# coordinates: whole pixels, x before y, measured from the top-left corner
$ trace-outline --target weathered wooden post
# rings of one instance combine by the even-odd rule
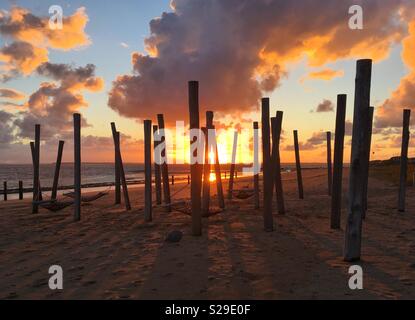
[[[123,191],[124,200],[126,208],[126,210],[131,210],[131,206],[129,198],[127,183],[126,181],[121,152],[119,134],[117,139],[117,132],[116,127],[114,122],[112,122],[111,125],[112,132],[114,144],[115,146],[117,160],[119,168],[120,177]]]
[[[272,207],[273,189],[273,185],[274,179],[273,170],[271,162],[271,155],[270,132],[270,117],[269,102],[269,98],[263,98],[262,101],[262,138],[263,160],[263,209],[264,227],[265,231],[270,232],[274,230]]]
[[[367,133],[365,147],[365,161],[364,163],[365,167],[365,171],[363,195],[363,219],[367,218],[366,217],[366,213],[368,206],[367,201],[368,203],[368,183],[370,166],[371,146],[372,137],[373,123],[374,111],[374,107],[369,107],[368,114],[368,118]]]
[[[221,209],[225,208],[225,204],[224,197],[222,181],[220,165],[219,154],[218,150],[217,141],[216,130],[214,136],[215,144],[216,148],[215,149],[215,162],[214,166],[215,170],[215,174],[217,189],[218,204]],[[215,130],[215,128],[213,125],[213,129]]]
[[[331,216],[330,223],[332,229],[339,229],[341,222],[341,214],[342,192],[343,166],[343,153],[344,147],[345,125],[346,105],[347,99],[347,95],[343,94],[337,96],[336,126],[335,131],[334,160],[333,176],[331,206]]]
[[[238,133],[236,130],[234,133],[233,148],[232,155],[232,159],[230,171],[230,177],[228,187],[228,199],[232,199],[233,195],[233,188],[235,172],[236,158],[237,147],[238,137]]]
[[[4,181],[3,186],[3,193],[4,201],[5,201],[9,200],[7,198],[8,191],[7,186],[7,181]]]
[[[280,141],[282,129],[283,111],[277,111],[276,118],[271,118],[272,132],[272,139],[273,143],[272,150],[272,159],[275,172],[274,171],[275,179],[275,186],[277,206],[279,214],[285,214],[285,208],[283,190],[281,173],[280,152],[279,147],[280,149]]]
[[[166,136],[164,132],[165,128],[164,116],[163,114],[159,114],[157,115],[158,123],[158,127],[161,132],[163,132],[159,144],[164,144],[164,148],[161,152],[161,158],[165,159],[161,165],[161,171],[163,186],[163,191],[165,207],[167,212],[171,212],[171,199],[170,194],[169,177],[167,159],[167,151]]]
[[[38,213],[38,206],[37,201],[39,201],[39,192],[40,188],[39,184],[40,176],[40,168],[39,170],[40,164],[40,125],[36,123],[35,128],[35,132],[34,153],[34,165],[33,186],[33,198],[32,213]]]
[[[260,171],[259,156],[259,126],[258,122],[253,122],[254,135],[253,136],[253,149],[254,157],[253,161],[254,173],[253,178],[254,176],[254,205],[255,209],[259,209],[260,207],[260,201],[259,196],[260,198],[259,185],[259,175]],[[226,177],[226,173],[225,171],[225,175]]]
[[[209,153],[210,155],[210,148],[208,138],[208,115],[206,118],[206,127],[202,127],[201,129],[205,136],[204,160],[203,173],[203,177],[202,200],[202,213],[205,214],[209,213],[210,203],[210,175],[211,169]]]
[[[157,146],[159,145],[159,141],[156,141],[156,139],[153,139],[154,157],[154,169],[155,177],[156,203],[157,205],[161,205],[162,201],[161,180],[161,173],[159,161],[160,159],[160,154],[156,154]],[[158,130],[158,126],[157,125],[153,125],[153,135],[155,135]]]
[[[302,178],[301,165],[300,158],[300,154],[298,138],[298,131],[296,130],[294,130],[294,145],[295,151],[296,167],[297,177],[298,189],[299,197],[300,199],[304,199],[303,183]]]
[[[400,179],[399,198],[398,209],[401,213],[405,211],[406,197],[407,175],[408,157],[408,150],[410,135],[409,127],[410,123],[411,110],[406,108],[403,112],[403,122],[402,145],[401,149],[400,170]]]
[[[35,163],[36,152],[35,149],[35,144],[32,140],[32,142],[30,142],[31,153],[32,159],[33,169],[34,171]],[[42,194],[40,182],[39,180],[39,188],[38,197],[41,202],[42,198]],[[32,189],[33,195],[33,200],[35,200],[35,193],[34,184]]]
[[[188,182],[188,185],[190,185],[190,176],[189,174],[187,178]]]
[[[331,196],[332,194],[332,164],[331,145],[331,133],[330,131],[326,133],[327,143],[327,162],[328,180],[328,195]]]
[[[372,60],[357,60],[356,82],[354,112],[353,125],[352,148],[350,166],[348,215],[346,222],[344,256],[344,261],[355,261],[360,259],[361,253],[362,222],[363,212],[363,194],[365,171],[364,163],[365,153],[365,146],[368,122],[368,112],[370,104],[371,74],[372,70]]]
[[[174,175],[172,175],[171,177],[171,181],[172,187],[174,185],[175,181]]]
[[[194,152],[191,155],[191,163],[190,167],[191,173],[191,199],[192,221],[192,234],[195,236],[201,236],[202,232],[201,196],[201,181],[202,173],[201,166],[198,162],[198,153],[200,150],[196,147]],[[189,112],[191,134],[190,135],[190,148],[192,151],[192,144],[199,143],[197,139],[201,137],[198,133],[196,137],[192,137],[192,130],[199,130],[199,83],[196,81],[190,81],[188,84]]]
[[[118,157],[117,146],[121,145],[120,144],[120,134],[117,130],[114,137],[112,138],[114,139],[116,143],[114,143],[114,151],[115,160],[114,158],[115,168],[115,204],[121,204],[121,180],[120,165]]]
[[[51,197],[52,200],[56,200],[57,196],[58,184],[60,171],[62,158],[63,151],[64,145],[64,141],[59,141],[57,159],[55,169],[54,177],[52,190]]]
[[[23,200],[24,193],[23,190],[23,181],[20,180],[19,183],[19,200]]]
[[[73,114],[74,128],[74,221],[80,221],[81,217],[81,115],[77,113]]]
[[[148,222],[152,221],[152,169],[151,144],[152,124],[151,120],[144,120],[144,142],[145,174],[145,202],[144,213],[145,221]]]

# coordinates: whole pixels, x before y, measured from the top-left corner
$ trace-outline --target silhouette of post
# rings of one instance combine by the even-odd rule
[[[175,181],[174,175],[172,175],[171,178],[171,184],[174,185]]]
[[[303,183],[302,178],[301,165],[300,158],[300,154],[298,138],[298,131],[296,130],[295,129],[293,133],[294,135],[294,143],[295,153],[296,165],[297,179],[298,187],[299,199],[304,199]]]
[[[253,134],[254,144],[253,150],[254,154],[254,160],[253,158],[254,169],[254,176],[253,174],[254,180],[254,205],[255,209],[259,209],[260,207],[260,202],[259,181],[259,173],[260,169],[259,158],[259,136],[258,129],[259,131],[259,126],[258,122],[253,122],[254,136]]]
[[[157,205],[161,205],[162,201],[161,180],[161,173],[160,166],[158,162],[160,159],[160,154],[156,154],[157,150],[157,146],[159,145],[159,141],[156,141],[156,139],[153,139],[154,149],[154,169],[155,177],[156,203]],[[153,135],[155,135],[158,130],[158,126],[157,125],[153,125]]]
[[[277,206],[279,214],[285,214],[285,208],[283,190],[281,173],[280,152],[279,147],[280,149],[280,140],[282,129],[283,111],[277,111],[276,118],[271,118],[271,124],[273,140],[272,151],[272,161],[274,166],[275,186]]]
[[[270,133],[270,117],[269,102],[269,98],[262,98],[262,137],[263,159],[263,209],[264,227],[265,231],[270,232],[274,230],[273,219],[272,207],[273,189],[273,182],[274,178],[272,165],[271,162],[271,156]]]
[[[368,127],[368,112],[370,104],[371,75],[372,71],[372,60],[367,59],[357,61],[354,111],[352,145],[350,167],[349,189],[348,214],[346,222],[344,256],[344,260],[349,262],[359,260],[361,256],[362,220],[363,218],[363,193],[365,174],[365,169],[364,165],[366,136]]]
[[[74,221],[80,221],[81,217],[81,115],[77,113],[73,114],[74,128]]]
[[[232,199],[233,195],[233,188],[235,172],[236,159],[237,145],[238,137],[238,133],[236,130],[234,133],[233,147],[232,156],[232,161],[230,171],[230,175],[228,187],[228,199]]]
[[[131,210],[131,206],[129,198],[127,183],[126,181],[122,158],[120,144],[121,146],[120,139],[120,134],[118,131],[118,136],[117,138],[117,133],[116,126],[114,122],[112,122],[111,125],[112,132],[114,144],[115,146],[116,154],[119,170],[123,193],[125,205],[127,211]]]
[[[213,125],[214,132],[215,150],[215,162],[214,166],[215,170],[215,174],[217,189],[218,204],[221,209],[225,208],[225,204],[224,197],[222,181],[219,155],[217,143],[217,138],[215,128]]]
[[[191,156],[191,163],[190,167],[191,175],[191,200],[192,222],[192,234],[195,236],[201,236],[202,232],[201,196],[201,183],[202,173],[201,166],[198,162],[198,148],[195,148],[195,150]],[[199,83],[196,81],[190,81],[188,84],[189,112],[190,124],[190,130],[199,129]],[[191,134],[190,146],[191,151],[193,143],[199,144],[197,140],[201,136],[199,135],[193,138]]]
[[[33,199],[34,201],[32,207],[32,213],[38,213],[38,205],[36,202],[40,200],[39,197],[39,192],[40,188],[39,184],[40,176],[40,168],[39,170],[40,164],[40,128],[41,128],[39,124],[35,124],[35,132],[34,153],[34,165],[33,186]]]
[[[115,134],[114,138],[113,138],[116,143],[114,143],[114,152],[115,160],[114,158],[115,166],[115,204],[121,204],[121,181],[120,166],[118,158],[117,146],[121,145],[120,144],[120,133],[116,131]]]
[[[400,170],[400,179],[399,198],[398,209],[401,213],[405,211],[406,194],[407,178],[408,154],[408,150],[410,135],[409,127],[410,123],[411,110],[406,108],[403,112],[403,122],[402,145],[401,149]]]
[[[162,151],[161,149],[161,158],[165,159],[161,165],[161,170],[163,186],[163,190],[165,207],[167,212],[171,212],[171,199],[170,194],[169,177],[167,159],[167,151],[166,136],[164,132],[161,137],[161,142],[160,140],[159,144],[164,144],[164,147]],[[158,127],[163,133],[165,129],[164,115],[163,114],[159,114],[157,115],[158,123]]]
[[[5,201],[9,200],[7,198],[8,191],[7,186],[7,181],[4,181],[3,186],[3,193],[4,201]]]
[[[35,144],[34,142],[30,142],[31,153],[32,157],[33,170],[34,170],[35,164],[35,153],[36,155],[35,148]],[[39,200],[42,200],[42,195],[40,181],[39,182],[39,189],[38,196]],[[33,181],[33,186],[32,190],[33,194],[33,201],[35,201],[35,192],[34,183]]]
[[[144,143],[145,151],[144,149],[145,167],[145,202],[144,213],[145,221],[148,222],[152,221],[152,161],[151,152],[152,154],[151,142],[152,128],[152,124],[151,120],[144,120]]]
[[[210,201],[210,173],[211,169],[209,155],[208,131],[207,126],[208,128],[208,121],[206,121],[206,126],[207,127],[202,127],[202,132],[204,133],[205,137],[204,159],[203,176],[202,202],[202,213],[205,214],[209,213]],[[206,120],[209,118],[207,116]]]
[[[327,137],[327,162],[328,180],[328,195],[331,196],[332,194],[332,164],[331,145],[331,132],[328,132],[326,133]]]
[[[60,171],[62,158],[63,151],[64,145],[64,141],[59,141],[57,157],[57,161],[56,161],[54,177],[52,191],[51,197],[53,201],[54,200],[57,198],[57,194],[59,178]]]
[[[23,200],[24,191],[23,188],[23,181],[20,180],[19,183],[19,200]]]
[[[374,107],[369,107],[368,114],[368,125],[366,141],[367,141],[365,145],[365,164],[364,162],[365,168],[365,176],[363,194],[363,219],[365,219],[368,206],[367,204],[368,200],[368,181],[369,177],[370,161],[371,149],[372,133],[373,125]]]
[[[347,99],[347,95],[343,94],[337,96],[336,126],[335,131],[334,159],[333,178],[332,188],[331,209],[331,216],[330,223],[332,229],[339,229],[341,222],[341,214],[342,192],[343,166],[343,153],[344,147],[345,125],[346,105]]]

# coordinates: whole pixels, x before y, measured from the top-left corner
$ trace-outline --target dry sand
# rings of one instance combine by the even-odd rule
[[[203,237],[192,237],[190,229],[190,217],[178,212],[166,213],[161,209],[155,209],[153,223],[143,223],[143,212],[136,209],[142,207],[143,189],[131,189],[130,196],[134,210],[126,213],[121,206],[113,206],[114,198],[112,194],[82,208],[82,222],[72,223],[72,207],[55,214],[42,209],[39,214],[31,215],[30,200],[0,202],[0,298],[13,299],[362,299],[415,299],[415,188],[408,188],[408,209],[406,213],[397,213],[397,187],[376,179],[370,178],[369,207],[363,231],[362,267],[364,272],[364,290],[349,290],[349,264],[342,261],[343,230],[334,231],[329,229],[330,202],[326,188],[325,170],[305,170],[304,174],[305,200],[297,200],[295,172],[283,176],[287,211],[286,216],[274,215],[276,230],[271,233],[263,232],[262,210],[253,210],[253,199],[228,201],[226,211],[203,221]],[[55,264],[62,266],[64,275],[64,290],[52,292],[48,286],[48,268]],[[185,234],[179,243],[167,243],[164,238],[171,230],[180,230]],[[175,196],[175,200],[188,197],[187,188]],[[186,185],[179,184],[173,187],[173,193]],[[239,180],[238,187],[248,184]],[[348,174],[346,169],[344,183],[347,183]],[[346,214],[343,210],[343,227]]]

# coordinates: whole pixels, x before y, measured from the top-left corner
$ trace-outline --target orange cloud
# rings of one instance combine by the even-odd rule
[[[344,75],[344,71],[342,70],[334,70],[329,68],[318,71],[310,72],[309,74],[303,77],[300,81],[300,82],[304,82],[306,80],[311,80],[309,79],[316,80],[320,80],[329,81],[337,77],[343,77]]]

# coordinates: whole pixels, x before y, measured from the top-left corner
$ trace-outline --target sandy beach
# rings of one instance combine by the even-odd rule
[[[298,200],[295,171],[282,176],[287,212],[285,216],[274,214],[276,230],[270,233],[263,232],[262,210],[254,210],[253,199],[227,201],[225,211],[215,216],[203,219],[203,237],[192,237],[190,227],[191,217],[178,212],[167,213],[161,208],[154,209],[153,223],[145,223],[142,209],[144,192],[142,188],[130,189],[133,210],[127,213],[122,206],[115,206],[113,193],[91,204],[82,205],[82,221],[74,224],[71,207],[54,214],[43,209],[36,215],[31,214],[30,200],[0,202],[0,299],[410,299],[415,297],[415,188],[408,187],[406,214],[397,212],[397,186],[371,177],[369,181],[369,196],[367,217],[364,223],[361,266],[364,273],[364,290],[350,290],[348,286],[350,264],[343,262],[342,254],[345,214],[342,210],[342,230],[330,230],[330,198],[327,194],[327,178],[325,170],[304,170],[305,200]],[[48,288],[49,267],[56,264],[63,268],[64,290],[53,291]],[[174,200],[188,199],[187,183],[173,186]],[[183,231],[183,238],[177,243],[165,242],[166,235],[173,230]],[[344,209],[347,196],[348,169],[344,171]],[[250,180],[238,179],[236,189],[250,184]],[[216,204],[214,195],[211,203]]]

